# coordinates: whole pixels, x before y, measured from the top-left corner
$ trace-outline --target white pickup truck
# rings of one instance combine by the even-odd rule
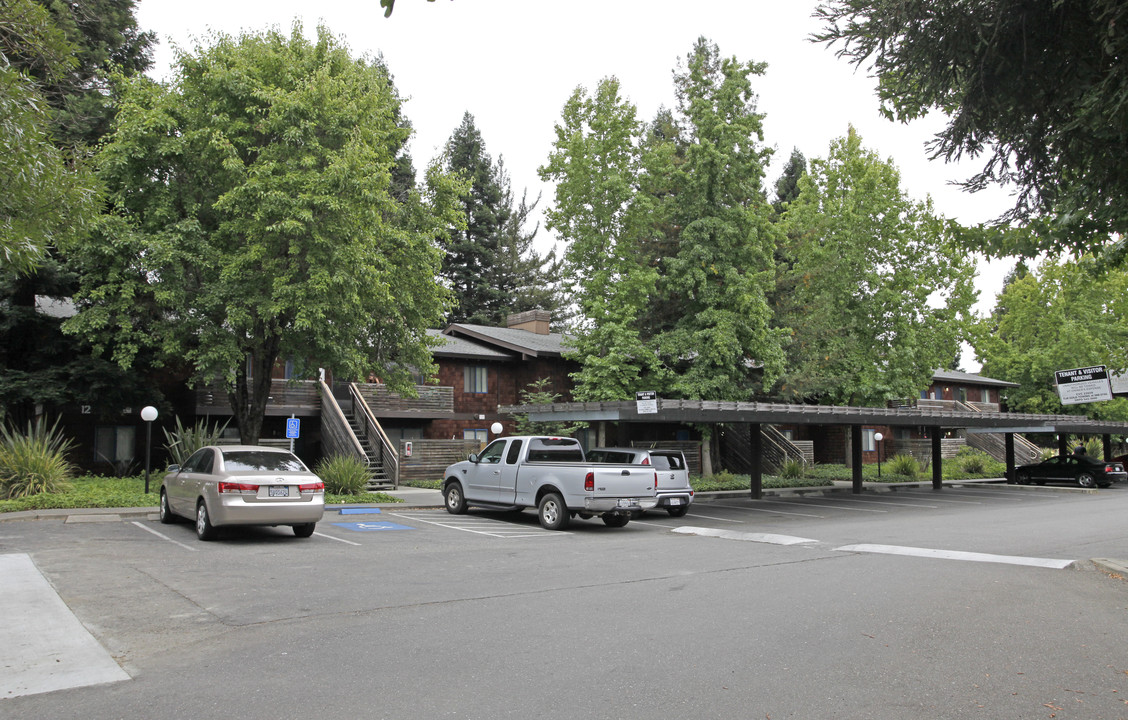
[[[628,523],[632,515],[656,507],[657,476],[654,467],[597,464],[587,462],[579,442],[573,439],[537,436],[514,436],[494,440],[480,454],[471,454],[468,460],[451,465],[444,471],[443,492],[445,508],[452,514],[465,513],[468,506],[499,509],[537,508],[540,524],[547,529],[558,530],[565,528],[572,517],[591,518],[599,515],[609,527],[622,527]]]

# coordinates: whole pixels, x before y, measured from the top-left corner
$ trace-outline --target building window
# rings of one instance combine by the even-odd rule
[[[468,440],[476,440],[483,443],[488,440],[488,433],[486,429],[463,429],[463,439]]]
[[[128,463],[134,459],[135,447],[135,428],[131,426],[98,426],[95,431],[95,461],[114,463]]]
[[[984,403],[990,403],[990,391],[986,388],[982,388],[982,400],[980,400]]]
[[[965,403],[968,401],[968,393],[966,388],[960,387],[958,390],[958,401]]]
[[[865,428],[862,432],[862,450],[866,452],[871,452],[876,450],[875,429]]]
[[[464,392],[469,393],[484,393],[488,392],[488,381],[487,368],[483,366],[466,366],[464,369]]]

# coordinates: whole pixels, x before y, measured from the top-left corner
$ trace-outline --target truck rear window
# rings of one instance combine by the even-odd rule
[[[584,462],[584,457],[582,449],[577,440],[564,438],[552,438],[548,439],[531,439],[527,458],[528,462]]]

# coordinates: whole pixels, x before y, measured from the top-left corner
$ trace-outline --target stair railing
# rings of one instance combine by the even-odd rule
[[[319,388],[322,398],[322,408],[321,419],[323,435],[323,439],[329,447],[329,455],[339,455],[349,457],[356,457],[367,460],[367,454],[349,424],[331,389],[323,380],[318,380]]]
[[[385,472],[392,481],[394,488],[398,488],[399,470],[399,461],[398,452],[375,417],[355,382],[349,384],[351,398],[367,437],[379,439],[379,460]]]

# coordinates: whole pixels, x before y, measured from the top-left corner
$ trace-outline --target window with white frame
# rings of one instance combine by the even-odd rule
[[[464,369],[464,392],[469,393],[484,393],[488,392],[488,379],[487,368],[484,366],[466,366]]]
[[[876,441],[875,437],[876,431],[875,429],[865,428],[862,432],[862,451],[876,451]]]
[[[98,426],[95,431],[95,460],[110,463],[128,462],[134,460],[135,448],[135,428],[131,426]]]

